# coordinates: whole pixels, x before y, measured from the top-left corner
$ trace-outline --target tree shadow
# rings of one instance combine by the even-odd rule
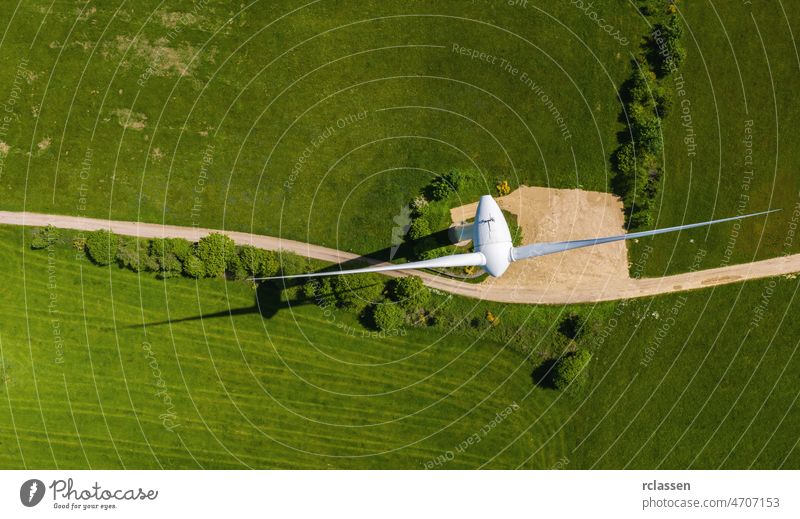
[[[549,389],[555,389],[554,380],[555,372],[557,363],[557,359],[548,359],[543,362],[532,371],[531,376],[533,383],[540,388]]]

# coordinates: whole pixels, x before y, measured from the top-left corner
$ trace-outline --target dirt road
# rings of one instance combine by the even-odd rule
[[[405,271],[420,276],[429,287],[468,297],[501,302],[536,304],[553,304],[584,303],[650,296],[678,291],[691,290],[761,278],[800,272],[800,254],[790,256],[665,277],[634,279],[621,274],[617,266],[604,275],[598,275],[596,270],[589,271],[587,278],[582,277],[587,270],[586,264],[577,272],[561,273],[563,265],[548,274],[536,270],[533,260],[520,267],[530,269],[539,275],[520,275],[509,278],[491,278],[480,284],[470,284],[420,271]],[[32,226],[52,225],[62,228],[90,231],[100,229],[108,229],[119,234],[149,238],[158,237],[176,237],[194,241],[211,232],[223,232],[239,244],[250,244],[264,249],[289,251],[304,256],[335,263],[356,259],[357,255],[333,249],[280,238],[232,231],[216,231],[211,229],[51,215],[23,212],[0,212],[0,224]],[[401,272],[386,272],[391,277],[403,276]],[[378,261],[370,261],[374,264],[382,264]],[[602,249],[605,245],[592,248]]]

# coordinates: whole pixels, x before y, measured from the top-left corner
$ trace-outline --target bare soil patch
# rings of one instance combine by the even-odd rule
[[[508,195],[496,199],[501,208],[515,214],[523,231],[523,243],[564,241],[625,234],[622,201],[613,194],[572,189],[559,189],[522,186]],[[553,287],[568,291],[573,288],[592,286],[602,287],[615,283],[630,284],[626,242],[617,242],[514,263],[502,277],[488,281],[500,290],[512,290],[516,288],[535,288],[543,290]],[[474,218],[477,202],[452,209],[451,216],[454,224]]]

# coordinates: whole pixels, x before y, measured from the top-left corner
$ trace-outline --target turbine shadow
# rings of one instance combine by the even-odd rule
[[[318,297],[307,297],[300,293],[290,299],[286,295],[287,289],[304,284],[304,280],[277,280],[259,283],[256,289],[255,304],[251,306],[223,310],[217,312],[207,313],[186,317],[145,323],[127,326],[130,328],[137,328],[141,326],[158,326],[209,319],[255,314],[259,314],[266,319],[271,319],[282,309],[318,303]],[[331,295],[340,294],[355,291],[354,289],[334,291]]]
[[[209,319],[255,314],[259,314],[266,319],[274,317],[280,310],[292,307],[318,303],[318,299],[314,297],[307,297],[300,293],[290,299],[284,295],[289,289],[304,284],[304,279],[261,281],[256,288],[255,305],[230,309],[187,317],[145,323],[127,326],[130,328],[136,328],[142,326],[158,326]],[[416,247],[427,244],[433,247],[453,244],[449,238],[449,230],[445,229],[431,234],[416,240],[407,240],[397,249],[393,259],[409,259]],[[393,247],[387,247],[338,264],[333,265],[314,271],[316,273],[328,272],[332,273],[342,269],[367,266],[371,260],[389,261]],[[353,289],[336,291],[333,295],[353,291]]]

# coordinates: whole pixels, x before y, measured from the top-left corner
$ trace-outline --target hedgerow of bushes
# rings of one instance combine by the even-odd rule
[[[273,276],[279,272],[279,262],[276,253],[247,245],[237,247],[229,237],[220,233],[212,233],[202,238],[196,243],[177,238],[158,238],[148,239],[117,235],[107,230],[96,230],[74,239],[72,244],[85,251],[86,257],[99,266],[117,265],[135,272],[151,272],[161,279],[183,276],[192,278],[227,277],[238,279]],[[42,249],[59,240],[60,234],[57,229],[49,226],[33,231],[30,245],[32,249]],[[285,264],[293,263],[287,253]]]
[[[671,93],[666,78],[677,73],[687,53],[682,45],[683,28],[671,2],[652,0],[641,4],[643,14],[660,19],[646,39],[642,53],[632,61],[632,75],[623,85],[621,92],[624,103],[623,119],[627,122],[628,128],[622,135],[618,148],[613,152],[611,164],[615,172],[611,188],[623,199],[629,228],[640,228],[652,225],[652,210],[662,175],[661,158],[663,150],[662,121],[670,111],[672,103]]]

